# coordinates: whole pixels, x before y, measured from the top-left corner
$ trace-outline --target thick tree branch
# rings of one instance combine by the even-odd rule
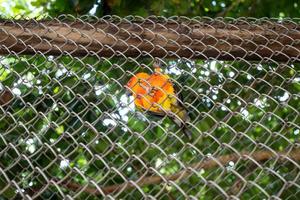
[[[208,22],[192,20],[183,22],[166,21],[160,22],[152,22],[148,20],[138,22],[136,21],[122,21],[114,22],[102,20],[89,24],[78,20],[73,22],[53,20],[51,21],[16,21],[12,22],[4,21],[0,22],[0,54],[35,54],[39,52],[50,55],[59,55],[70,54],[74,56],[97,55],[106,57],[123,55],[132,57],[151,56],[164,58],[169,57],[201,58],[205,59],[212,58],[226,60],[233,60],[238,58],[242,58],[248,60],[266,60],[271,59],[279,61],[286,61],[291,59],[294,61],[299,61],[300,55],[300,26],[296,23],[262,22],[252,23],[244,21],[237,21],[230,24],[219,20],[212,21]]]
[[[158,184],[165,181],[178,181],[187,177],[193,173],[192,170],[207,169],[218,167],[224,167],[231,161],[236,162],[239,160],[250,160],[248,161],[254,160],[258,162],[262,162],[274,158],[278,158],[279,161],[285,161],[289,158],[295,161],[300,161],[300,148],[289,153],[284,152],[275,154],[269,151],[259,151],[252,153],[246,152],[242,152],[239,154],[231,154],[222,156],[215,158],[207,158],[207,159],[189,166],[185,169],[179,172],[172,175],[166,176],[153,176],[147,177],[137,180],[130,182],[103,187],[99,186],[101,191],[94,187],[89,186],[85,187],[84,191],[88,193],[97,195],[101,195],[102,193],[107,194],[122,190],[133,188],[137,186],[142,187],[146,185],[154,184]],[[66,188],[70,190],[77,191],[83,188],[84,186],[76,183],[70,182],[61,182],[57,180],[55,182],[59,185]],[[132,182],[136,182],[135,186]]]

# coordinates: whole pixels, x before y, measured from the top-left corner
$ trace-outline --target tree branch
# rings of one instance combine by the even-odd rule
[[[231,5],[221,12],[217,14],[217,17],[223,17],[227,15],[228,12],[229,14],[229,12],[240,4],[241,0],[235,0],[237,1],[233,1]]]
[[[237,179],[231,186],[227,192],[228,195],[236,195],[240,192],[241,192],[242,187],[244,186],[244,182],[239,178],[237,178]],[[258,166],[256,164],[252,163],[249,165],[248,165],[246,169],[240,173],[241,176],[246,179],[246,178],[254,172],[257,167],[258,169]]]
[[[254,24],[241,19],[228,23],[220,19],[214,21],[188,20],[175,22],[171,20],[164,20],[161,22],[154,19],[148,19],[137,21],[116,20],[116,21],[102,19],[97,21],[92,25],[79,20],[70,22],[65,20],[62,22],[57,20],[47,21],[0,21],[0,54],[35,54],[40,53],[50,55],[70,55],[74,56],[97,55],[105,57],[118,56],[136,57],[147,56],[166,58],[175,58],[182,57],[191,59],[194,58],[200,58],[205,59],[212,58],[224,60],[234,60],[238,58],[242,58],[246,60],[256,60],[271,59],[279,61],[287,61],[291,59],[299,62],[300,43],[295,41],[300,40],[300,26],[295,23],[270,21],[266,23],[262,21]]]
[[[102,192],[100,192],[97,188],[88,186],[86,187],[77,183],[67,182],[55,181],[57,184],[70,190],[75,191],[79,190],[85,187],[84,191],[91,194],[97,195],[101,195],[102,193],[107,194],[122,190],[135,188],[137,184],[140,188],[146,185],[157,184],[166,181],[179,181],[193,173],[191,169],[195,170],[204,169],[209,169],[217,167],[223,167],[231,161],[235,162],[241,159],[246,160],[251,160],[247,158],[249,157],[258,162],[266,161],[272,158],[277,158],[282,161],[286,159],[287,157],[295,161],[300,161],[300,148],[289,153],[282,152],[274,155],[271,151],[259,151],[252,153],[246,152],[242,152],[239,154],[232,153],[234,154],[225,155],[215,158],[210,157],[205,160],[199,162],[186,167],[186,169],[172,175],[166,176],[152,176],[143,178],[139,180],[103,187],[99,186]],[[130,182],[135,182],[135,185]]]

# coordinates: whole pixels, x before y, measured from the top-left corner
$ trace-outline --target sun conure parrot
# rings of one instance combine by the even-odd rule
[[[159,65],[156,61],[154,64],[154,73],[150,74],[142,72],[135,74],[129,81],[126,86],[126,87],[132,96],[133,94],[135,106],[139,109],[141,109],[153,115],[159,116],[163,116],[167,115],[180,127],[181,127],[186,136],[191,140],[191,132],[187,128],[186,122],[191,121],[186,110],[182,104],[180,99],[177,97],[174,85],[168,75],[162,73]]]

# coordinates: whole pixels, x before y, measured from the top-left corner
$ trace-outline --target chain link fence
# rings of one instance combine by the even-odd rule
[[[300,195],[300,151],[299,147],[300,123],[300,32],[299,19],[268,19],[194,18],[174,17],[170,18],[156,17],[143,18],[130,16],[125,18],[113,16],[102,18],[62,16],[53,19],[29,20],[0,20],[0,199],[100,199],[298,199]],[[155,116],[135,107],[133,97],[126,94],[125,86],[130,78],[140,72],[153,73],[154,60],[160,60],[162,72],[170,77],[176,86],[176,94],[183,103],[191,119],[187,127],[192,133],[192,139],[188,140],[177,125],[167,116]]]

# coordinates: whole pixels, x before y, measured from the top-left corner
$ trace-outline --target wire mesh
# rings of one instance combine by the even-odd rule
[[[144,18],[136,17],[119,18],[115,16],[100,18],[63,16],[50,20],[1,20],[0,34],[7,36],[0,39],[0,134],[0,199],[20,198],[31,199],[96,199],[100,198],[115,199],[277,199],[297,199],[300,195],[299,137],[300,129],[300,64],[300,28],[298,19],[216,19],[175,17],[171,18],[155,17]],[[153,66],[158,59],[162,73],[168,75],[174,87],[177,101],[181,101],[190,118],[187,127],[192,134],[192,139],[188,139],[166,111],[162,117],[136,107],[133,95],[128,96],[125,86],[132,77],[141,72],[155,74]],[[236,31],[231,35],[221,35],[226,29]],[[195,37],[196,28],[201,37]]]

